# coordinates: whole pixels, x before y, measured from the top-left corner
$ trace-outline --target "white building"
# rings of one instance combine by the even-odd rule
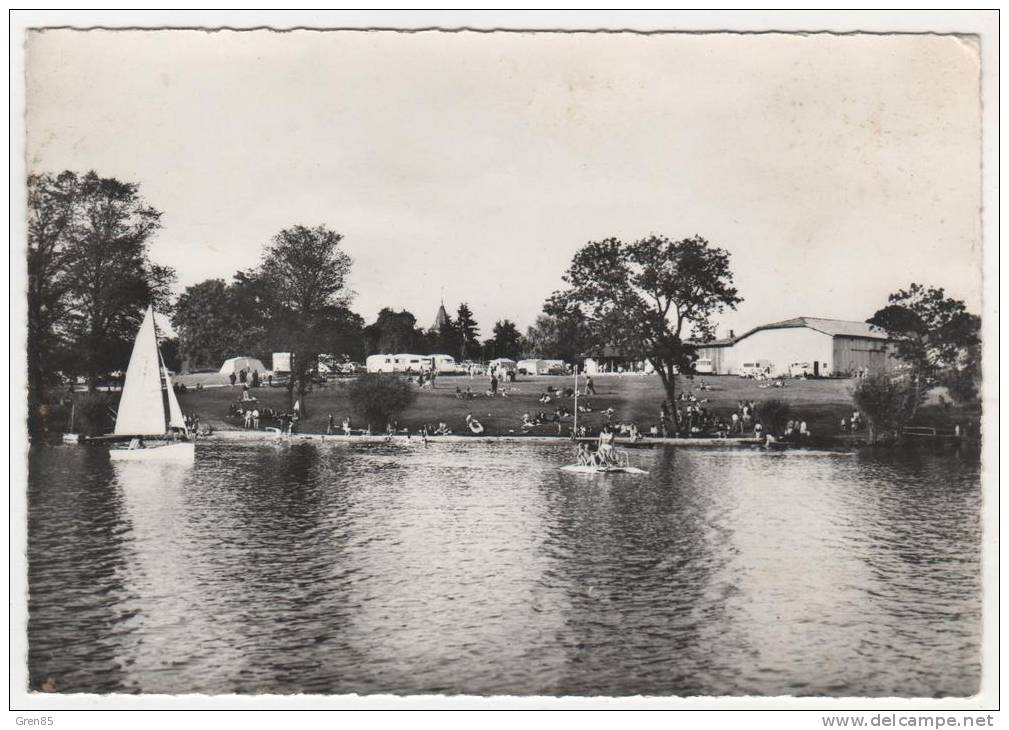
[[[895,361],[886,332],[864,322],[804,317],[797,318],[756,327],[739,336],[698,344],[698,358],[709,362],[713,374],[751,374],[759,371],[772,375],[795,375],[803,372],[815,376],[852,374],[864,369],[870,372],[886,371],[893,367]]]

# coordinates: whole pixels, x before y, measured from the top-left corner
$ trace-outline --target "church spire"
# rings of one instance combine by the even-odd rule
[[[441,302],[437,312],[435,320],[432,329],[439,331],[443,325],[448,322],[448,315],[444,305],[443,293],[442,295]]]

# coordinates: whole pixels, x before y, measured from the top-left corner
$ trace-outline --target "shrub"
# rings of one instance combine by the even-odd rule
[[[875,443],[883,436],[896,438],[903,426],[914,412],[917,401],[917,392],[908,378],[893,377],[882,373],[874,373],[860,380],[852,390],[852,399],[865,418],[868,426],[870,443]]]
[[[111,432],[114,426],[114,412],[112,408],[112,400],[107,394],[100,392],[88,392],[77,395],[74,402],[73,413],[73,428],[75,432],[90,436],[99,435]]]
[[[781,435],[785,428],[791,412],[791,407],[786,401],[779,399],[769,399],[759,403],[757,407],[757,416],[764,428],[765,432],[777,436]]]
[[[413,403],[416,398],[416,391],[408,382],[395,375],[380,373],[368,373],[360,376],[346,385],[348,397],[354,414],[375,429],[383,429],[390,420],[401,413]]]

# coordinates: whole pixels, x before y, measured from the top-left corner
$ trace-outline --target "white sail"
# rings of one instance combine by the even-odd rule
[[[165,410],[162,393],[162,375],[154,322],[153,309],[149,307],[135,341],[125,379],[114,431],[115,435],[162,435],[166,433]]]
[[[163,365],[164,379],[167,390],[169,409],[169,426],[173,428],[178,428],[187,431],[185,419],[173,388],[167,369]]]

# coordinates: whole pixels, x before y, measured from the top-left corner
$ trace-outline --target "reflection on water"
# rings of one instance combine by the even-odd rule
[[[566,446],[415,445],[405,446],[199,444],[194,467],[109,462],[107,451],[76,447],[34,448],[29,459],[29,675],[33,690],[50,678],[64,692],[231,693],[424,693],[590,695],[970,695],[978,690],[980,671],[980,494],[978,466],[949,455],[766,454],[752,451],[671,449],[635,452],[636,461],[651,475],[590,477],[557,471],[571,456]]]

